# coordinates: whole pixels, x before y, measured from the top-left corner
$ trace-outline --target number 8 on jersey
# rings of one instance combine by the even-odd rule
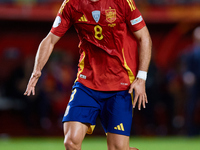
[[[94,28],[95,34],[95,38],[99,40],[102,40],[103,38],[102,31],[102,27],[98,25],[97,24]]]

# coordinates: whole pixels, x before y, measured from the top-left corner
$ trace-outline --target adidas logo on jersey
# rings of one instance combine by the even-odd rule
[[[124,129],[123,123],[121,123],[121,124],[116,126],[115,128],[114,126],[114,129],[122,131],[126,131]]]
[[[80,19],[77,20],[79,21],[87,22],[88,21],[84,15],[81,17],[80,16]]]

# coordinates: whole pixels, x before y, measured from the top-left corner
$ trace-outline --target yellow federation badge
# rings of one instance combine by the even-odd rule
[[[113,23],[116,19],[116,10],[115,9],[111,9],[111,7],[108,8],[110,9],[105,10],[106,18],[106,19],[109,23]]]

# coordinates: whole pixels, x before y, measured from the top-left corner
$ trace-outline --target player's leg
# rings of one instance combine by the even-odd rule
[[[93,126],[89,126],[91,125],[95,125],[97,116],[98,116],[99,112],[99,105],[95,100],[90,94],[95,94],[92,90],[85,87],[81,84],[77,82],[73,85],[73,90],[67,107],[62,121],[64,124],[64,132],[65,138],[64,143],[66,150],[80,150],[82,142],[85,136],[86,132],[91,133],[93,130]]]
[[[64,140],[65,149],[68,150],[81,150],[81,145],[84,138],[89,127],[89,124],[85,124],[78,122],[74,122],[68,121],[70,122],[66,122],[63,124],[64,134],[65,137]]]
[[[122,135],[113,133],[109,133],[108,131],[107,136],[107,142],[108,150],[129,150],[129,136]]]
[[[107,134],[107,141],[108,149],[111,150],[136,150],[138,149],[130,148],[129,145],[129,138],[131,129],[132,119],[132,102],[131,95],[126,91],[120,91],[122,92],[117,92],[114,96],[110,97],[107,100],[100,115],[101,121],[105,131]]]

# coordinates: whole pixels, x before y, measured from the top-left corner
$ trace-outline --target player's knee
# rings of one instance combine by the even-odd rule
[[[66,141],[64,141],[64,145],[66,150],[74,150],[75,148],[75,146],[73,142],[68,140]]]
[[[129,146],[121,142],[117,143],[115,143],[109,146],[108,144],[108,146],[109,148],[107,149],[112,150],[129,150]]]
[[[73,140],[69,138],[65,138],[64,143],[65,149],[68,150],[80,150],[81,148],[78,143],[74,142]]]

